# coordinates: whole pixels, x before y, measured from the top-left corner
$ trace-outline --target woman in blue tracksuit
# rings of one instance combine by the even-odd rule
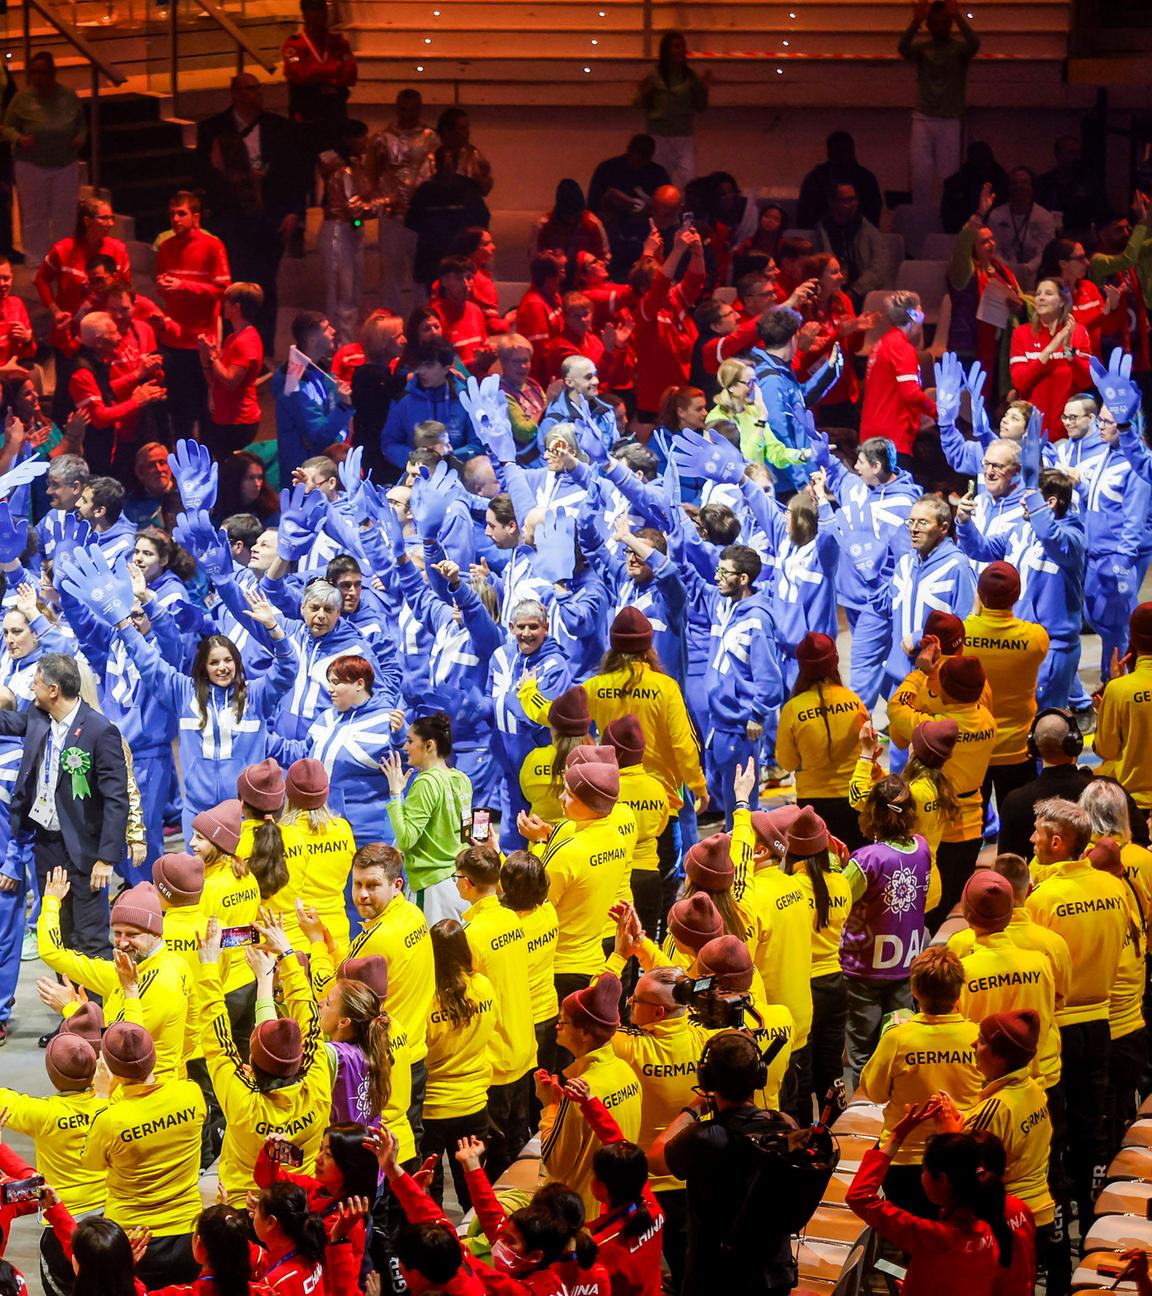
[[[151,863],[164,852],[163,832],[166,805],[175,774],[171,745],[177,730],[175,714],[165,706],[162,694],[143,677],[125,645],[128,638],[138,641],[148,653],[166,662],[181,662],[183,655],[182,637],[174,619],[146,586],[141,602],[143,616],[134,614],[125,631],[118,634],[111,624],[93,615],[91,606],[72,597],[64,587],[60,592],[62,607],[97,680],[102,712],[118,727],[132,754],[133,772],[140,790],[146,849],[145,864],[139,868],[127,865],[128,885],[151,879]]]
[[[211,635],[201,639],[189,672],[173,666],[160,645],[160,630],[169,615],[162,609],[156,615],[157,642],[148,641],[133,625],[122,625],[118,636],[143,684],[145,693],[177,729],[184,789],[182,812],[185,840],[191,840],[192,818],[235,794],[237,775],[246,767],[260,762],[269,754],[271,722],[296,673],[296,655],[269,601],[256,591],[245,591],[253,619],[263,626],[272,642],[273,656],[271,668],[259,678],[249,679],[236,646],[225,636]],[[146,782],[138,776],[142,790]],[[170,752],[170,736],[165,740]]]
[[[495,589],[485,584],[480,592],[460,578],[459,567],[446,558],[436,567],[430,567],[427,584],[411,561],[401,561],[397,568],[406,603],[432,635],[428,666],[428,691],[422,702],[450,687],[454,692],[452,735],[453,764],[467,775],[472,784],[474,804],[493,808],[499,804],[499,768],[492,752],[492,708],[486,692],[491,658],[505,637],[494,619],[497,609]]]
[[[32,702],[32,687],[37,664],[45,652],[74,653],[76,643],[41,612],[33,595],[19,596],[3,609],[3,645],[0,649],[0,685],[10,690],[16,698],[18,709],[26,709]],[[14,580],[9,573],[9,589],[23,582]]]
[[[187,590],[182,580],[171,570],[176,553],[176,548],[170,536],[160,528],[146,527],[138,531],[131,561],[142,573],[159,604],[179,617],[182,606],[190,602]]]
[[[819,456],[827,476],[816,473],[812,479],[819,507],[819,528],[835,536],[843,554],[837,570],[837,598],[845,610],[851,632],[850,687],[872,708],[879,697],[883,666],[891,646],[891,620],[885,601],[898,557],[909,549],[907,517],[922,492],[909,473],[897,466],[895,446],[888,438],[867,438],[860,446],[853,473],[834,455]],[[834,510],[830,496],[837,499],[840,507]]]

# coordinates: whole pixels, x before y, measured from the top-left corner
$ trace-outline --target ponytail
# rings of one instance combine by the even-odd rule
[[[264,815],[253,836],[252,850],[248,860],[249,869],[258,882],[261,899],[267,900],[288,885],[289,877],[282,835],[279,824],[269,815]]]
[[[387,1106],[391,1095],[391,1073],[394,1060],[390,1042],[391,1020],[376,992],[362,982],[341,978],[337,983],[340,994],[343,1014],[350,1019],[353,1043],[361,1049],[368,1063],[369,1075],[368,1099],[374,1116],[380,1116]]]
[[[322,1218],[308,1209],[308,1200],[304,1189],[294,1183],[283,1181],[272,1184],[259,1197],[259,1206],[266,1217],[274,1218],[298,1255],[313,1265],[323,1263],[328,1241]]]
[[[212,865],[224,860],[228,862],[235,877],[240,880],[248,876],[250,871],[247,861],[224,851],[213,843],[209,843],[206,847],[202,848],[202,859],[206,865]]]
[[[204,1211],[197,1222],[196,1231],[207,1255],[208,1263],[219,1296],[248,1296],[252,1277],[249,1244],[249,1216],[227,1205],[216,1205]]]
[[[997,1160],[997,1149],[989,1146],[991,1141],[970,1133],[939,1134],[929,1139],[924,1151],[923,1168],[933,1175],[946,1177],[950,1185],[956,1208],[969,1211],[977,1218],[987,1223],[998,1245],[1000,1266],[1004,1268],[1011,1268],[1014,1243],[1014,1236],[1005,1216],[1006,1196],[1002,1176],[993,1167]],[[1000,1144],[998,1157],[1003,1158],[1003,1150]]]
[[[796,864],[803,863],[807,875],[812,883],[817,932],[824,929],[829,923],[830,898],[825,875],[829,852],[825,850],[817,854],[805,856],[797,855],[789,852],[785,855],[783,871],[788,875],[794,874]]]
[[[601,1146],[595,1153],[593,1159],[593,1173],[607,1191],[609,1210],[627,1209],[618,1234],[626,1240],[642,1236],[652,1227],[654,1222],[642,1195],[649,1176],[646,1154],[636,1144],[622,1140]]]

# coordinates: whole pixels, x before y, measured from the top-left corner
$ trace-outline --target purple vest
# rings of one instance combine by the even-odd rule
[[[926,841],[917,834],[915,850],[905,853],[881,842],[868,845],[853,853],[852,860],[868,880],[867,890],[852,908],[842,936],[840,952],[841,967],[846,976],[893,981],[908,979],[911,963],[925,946],[924,913],[931,866],[931,853]]]
[[[354,1122],[370,1125],[379,1117],[379,1113],[372,1112],[369,1100],[369,1069],[367,1057],[358,1046],[347,1042],[333,1042],[328,1045],[336,1051],[337,1067],[333,1082],[331,1110],[331,1123]]]

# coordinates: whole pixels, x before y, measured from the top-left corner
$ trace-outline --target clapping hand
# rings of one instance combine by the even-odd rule
[[[397,752],[389,752],[380,758],[379,765],[388,782],[390,794],[393,798],[400,797],[403,793],[407,779],[403,767],[402,760]]]
[[[921,641],[915,660],[915,669],[927,675],[932,673],[938,665],[942,656],[940,641],[935,635],[925,635]]]

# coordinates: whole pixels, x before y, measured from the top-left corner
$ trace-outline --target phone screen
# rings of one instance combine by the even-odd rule
[[[490,836],[490,811],[486,809],[478,809],[473,811],[471,821],[471,838],[473,842],[478,843],[487,842]]]
[[[45,1184],[45,1177],[36,1175],[26,1178],[9,1180],[0,1185],[0,1202],[6,1205],[18,1204],[40,1200]]]
[[[230,949],[259,943],[260,935],[257,929],[253,926],[224,927],[221,932],[221,949]]]

